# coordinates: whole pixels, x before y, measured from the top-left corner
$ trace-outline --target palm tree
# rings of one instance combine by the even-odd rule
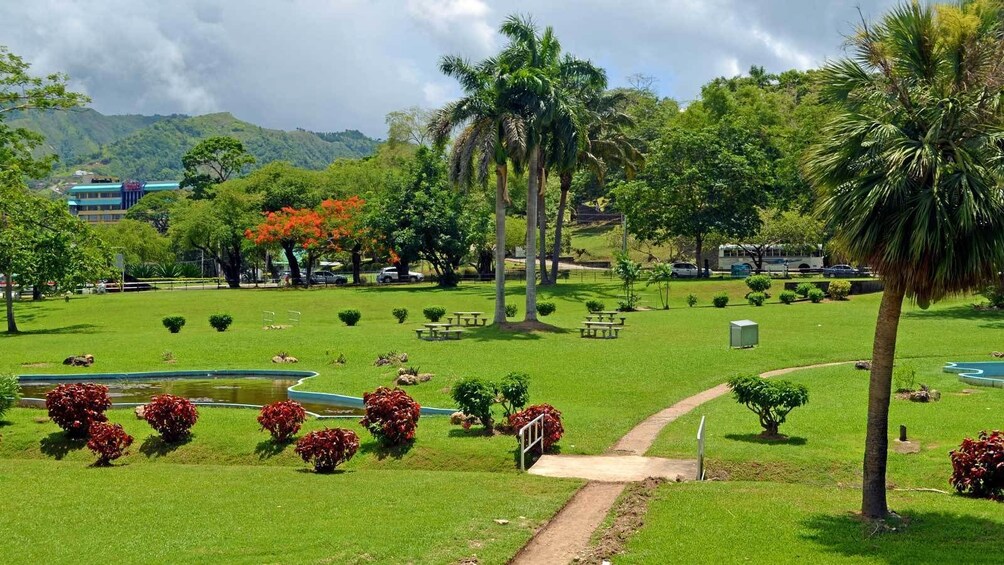
[[[835,240],[853,260],[869,264],[883,276],[885,287],[876,323],[869,388],[867,430],[863,470],[862,514],[873,519],[887,517],[886,476],[889,407],[897,331],[904,297],[911,297],[922,307],[949,294],[965,292],[992,278],[1004,260],[1004,135],[1001,94],[1004,83],[1004,30],[1001,26],[1002,4],[994,0],[933,7],[915,2],[894,8],[875,26],[863,24],[851,41],[852,57],[828,64],[822,72],[823,94],[842,110],[825,129],[823,139],[807,154],[806,171],[810,180],[822,192],[819,213],[835,232]]]
[[[496,181],[495,214],[495,290],[496,296],[493,324],[505,324],[505,231],[506,205],[509,201],[507,185],[510,160],[522,161],[526,147],[525,118],[512,104],[498,60],[491,58],[474,65],[459,57],[448,56],[441,59],[440,68],[443,73],[458,80],[465,93],[463,97],[435,113],[430,126],[432,136],[436,144],[443,145],[452,132],[459,129],[460,133],[454,141],[450,155],[449,174],[452,181],[463,186],[471,186],[475,180],[482,184],[486,182],[490,168],[494,165]]]

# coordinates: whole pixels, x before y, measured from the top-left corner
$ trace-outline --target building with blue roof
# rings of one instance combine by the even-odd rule
[[[180,182],[166,181],[147,182],[130,180],[123,182],[96,182],[75,185],[67,191],[69,209],[72,214],[89,223],[115,223],[124,218],[126,211],[134,205],[145,195],[149,193],[180,189]]]

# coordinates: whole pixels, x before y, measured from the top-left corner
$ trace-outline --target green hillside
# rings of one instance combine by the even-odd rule
[[[227,112],[193,117],[182,115],[160,116],[106,116],[90,109],[69,112],[48,112],[13,120],[12,125],[37,131],[46,136],[46,149],[60,156],[57,174],[83,169],[122,178],[153,179],[176,179],[182,176],[181,157],[202,138],[219,135],[229,135],[241,140],[249,152],[262,164],[277,160],[289,161],[298,167],[322,169],[336,159],[368,156],[374,152],[378,142],[357,131],[318,133],[305,130],[285,131],[264,128],[239,120]]]

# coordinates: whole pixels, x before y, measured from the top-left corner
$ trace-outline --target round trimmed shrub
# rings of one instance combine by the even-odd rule
[[[171,333],[179,333],[182,327],[185,325],[186,321],[183,316],[170,316],[163,318],[162,323]]]
[[[689,308],[690,307],[694,307],[698,302],[698,297],[694,294],[688,294],[686,297],[686,302]]]
[[[779,298],[780,302],[787,304],[791,304],[796,301],[797,297],[796,292],[789,290],[785,290],[780,293]]]
[[[606,310],[604,303],[598,300],[589,300],[584,303],[589,313],[594,313]]]
[[[540,316],[545,317],[555,312],[556,311],[556,307],[555,303],[546,301],[536,303],[536,308],[537,312]]]
[[[806,282],[798,284],[796,288],[795,293],[799,296],[803,298],[807,298],[812,289],[817,288],[814,284]]]
[[[363,395],[365,415],[360,424],[368,429],[377,440],[385,446],[395,446],[404,444],[414,439],[420,414],[420,405],[404,391],[398,388],[392,389],[385,387],[379,387],[374,391]]]
[[[828,292],[831,297],[837,300],[845,300],[850,293],[851,287],[851,282],[844,280],[832,280],[828,287]]]
[[[439,321],[446,313],[446,308],[441,306],[431,306],[423,309],[423,314],[430,322],[435,323]]]
[[[728,293],[722,292],[715,295],[712,300],[714,307],[719,308],[725,308],[728,304],[729,300]]]
[[[262,431],[268,430],[275,442],[285,442],[299,431],[306,418],[306,413],[303,407],[298,402],[290,400],[276,402],[262,407],[257,419]]]
[[[408,310],[405,308],[394,308],[392,311],[393,316],[396,318],[399,324],[403,324],[406,320],[408,316]]]
[[[817,287],[813,287],[808,293],[809,300],[813,303],[820,303],[825,297],[825,292],[821,289]]]
[[[764,293],[771,287],[772,281],[768,275],[760,274],[748,276],[745,280],[745,282],[752,292],[759,292]]]
[[[762,292],[752,292],[748,294],[747,299],[750,304],[758,307],[763,305],[766,299],[766,294]]]
[[[761,436],[767,438],[775,438],[779,436],[779,426],[785,422],[788,414],[794,409],[808,403],[808,389],[803,385],[784,380],[766,379],[752,375],[739,375],[729,380],[727,384],[737,402],[744,405],[759,416],[759,422],[763,429]]]
[[[310,432],[296,442],[295,453],[307,463],[312,463],[316,473],[329,473],[334,471],[337,466],[351,459],[359,448],[359,439],[356,433],[351,430],[338,428],[331,429],[326,428],[321,430]]]
[[[348,326],[355,326],[361,318],[361,311],[354,309],[347,309],[339,312],[338,315],[339,319]]]
[[[144,418],[166,443],[173,443],[183,440],[190,434],[190,430],[198,420],[198,411],[194,404],[186,398],[168,394],[154,396],[144,408]]]
[[[125,432],[121,425],[104,422],[94,422],[89,429],[89,438],[86,447],[96,454],[98,458],[93,465],[99,467],[108,466],[115,460],[125,454],[126,450],[133,442],[134,438]]]
[[[543,425],[542,451],[546,452],[561,439],[564,431],[561,419],[561,413],[549,404],[534,405],[509,416],[509,425],[516,432],[539,416],[544,414]]]
[[[994,432],[981,431],[976,439],[966,438],[958,449],[950,452],[953,469],[950,483],[960,493],[979,498],[985,498],[1004,502],[1004,433],[996,429]]]
[[[0,373],[0,418],[2,418],[7,411],[16,404],[21,397],[21,393],[18,376],[11,374]]]
[[[518,312],[518,308],[516,304],[506,304],[505,309],[505,314],[507,318],[513,318],[517,316]]]
[[[102,385],[82,383],[61,384],[46,394],[45,403],[50,419],[70,436],[79,438],[86,437],[92,424],[98,422],[106,422],[107,418],[104,413],[111,406],[111,402],[107,394],[108,388]]]
[[[478,419],[487,431],[491,431],[493,426],[492,417],[492,406],[495,402],[496,396],[492,386],[476,378],[468,378],[457,382],[452,387],[451,394],[454,401],[464,414]],[[470,429],[470,420],[464,422],[464,429]]]
[[[228,314],[215,314],[210,316],[209,321],[210,325],[219,332],[225,332],[233,322],[233,318]]]

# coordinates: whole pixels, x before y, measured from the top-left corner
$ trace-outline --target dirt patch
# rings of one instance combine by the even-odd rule
[[[644,481],[628,485],[614,510],[613,522],[601,535],[595,546],[578,561],[589,564],[599,564],[613,556],[620,554],[627,542],[644,524],[644,518],[647,512],[650,501],[656,490],[664,481],[663,479],[649,478]]]
[[[921,449],[919,442],[907,441],[904,442],[897,439],[893,443],[893,448],[896,453],[905,454],[919,453]]]
[[[25,362],[20,365],[26,368],[42,368],[49,367],[53,364],[46,362]]]
[[[502,331],[517,332],[523,333],[536,331],[551,332],[559,332],[563,331],[561,328],[538,321],[524,321],[512,323],[508,322],[501,325],[500,328]]]

